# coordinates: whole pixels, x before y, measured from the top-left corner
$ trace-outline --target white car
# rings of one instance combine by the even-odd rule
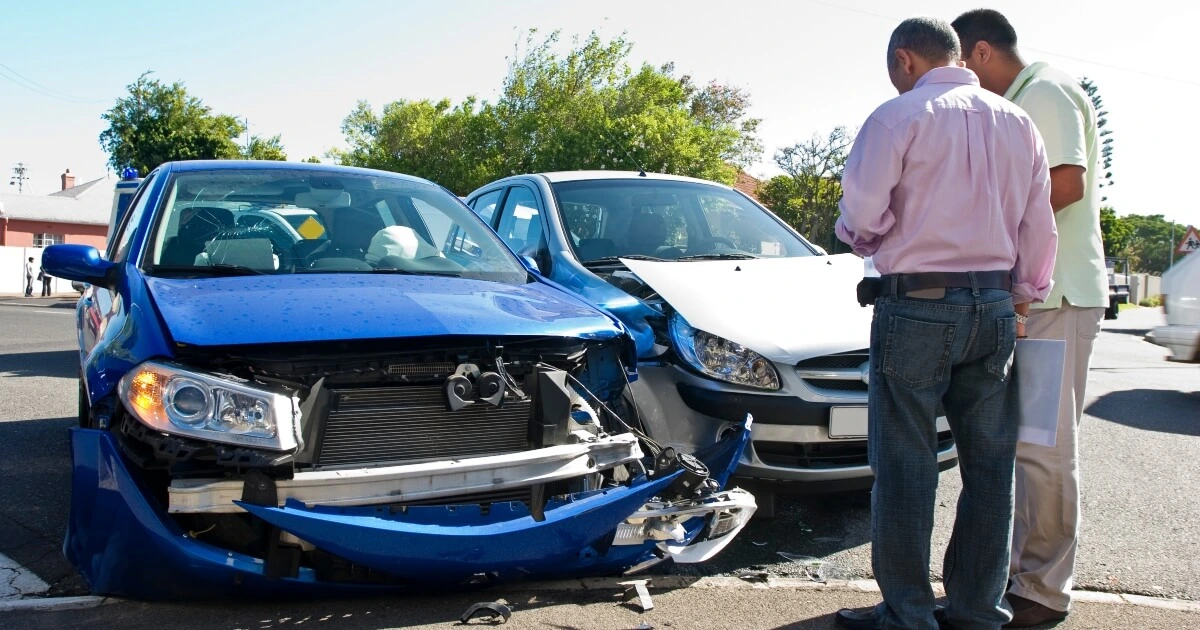
[[[1167,325],[1156,328],[1146,336],[1146,340],[1169,349],[1172,353],[1168,360],[1187,362],[1200,362],[1200,255],[1191,254],[1170,268],[1162,277],[1163,304]]]
[[[827,255],[750,197],[730,187],[695,178],[627,172],[583,171],[513,176],[487,185],[469,194],[466,202],[492,226],[506,243],[555,282],[612,312],[631,330],[638,344],[638,379],[633,388],[645,428],[657,440],[690,453],[716,442],[719,436],[753,416],[752,437],[737,471],[740,477],[788,484],[800,492],[870,488],[873,479],[867,458],[868,351],[872,311],[857,304],[856,286],[864,274],[864,261],[853,254]],[[944,470],[956,462],[956,449],[944,417],[937,423],[938,460]],[[761,512],[769,512],[771,491],[781,485],[755,484]]]

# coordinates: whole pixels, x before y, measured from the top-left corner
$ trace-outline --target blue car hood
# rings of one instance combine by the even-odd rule
[[[420,337],[448,335],[499,336],[543,336],[600,339],[615,338],[625,332],[618,321],[576,298],[537,281],[518,286],[478,280],[424,276],[348,274],[316,274],[192,279],[145,278],[154,302],[175,342],[192,345],[231,345]]]

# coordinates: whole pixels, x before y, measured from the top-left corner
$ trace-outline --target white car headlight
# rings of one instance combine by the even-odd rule
[[[692,327],[677,311],[671,317],[669,323],[670,334],[677,353],[693,368],[710,377],[741,385],[772,390],[780,389],[779,375],[770,361],[761,355],[734,342]]]
[[[207,440],[283,451],[296,449],[298,445],[299,409],[298,401],[283,394],[262,390],[215,376],[189,371],[165,363],[147,362],[138,366],[123,377],[119,385],[119,393],[127,408],[143,424],[163,432]]]

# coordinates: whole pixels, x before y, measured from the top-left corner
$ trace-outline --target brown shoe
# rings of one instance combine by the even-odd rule
[[[1068,612],[1055,610],[1037,602],[1018,596],[1012,593],[1007,593],[1006,598],[1014,612],[1013,620],[1004,626],[1004,628],[1026,628],[1051,623],[1056,624],[1067,617]]]

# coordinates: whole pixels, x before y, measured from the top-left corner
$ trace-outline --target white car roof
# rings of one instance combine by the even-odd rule
[[[644,177],[636,171],[585,170],[577,171],[561,171],[538,173],[552,183],[577,181],[622,179],[643,180],[675,181],[696,183],[729,188],[725,185],[717,182],[697,178],[659,173],[647,172]]]

